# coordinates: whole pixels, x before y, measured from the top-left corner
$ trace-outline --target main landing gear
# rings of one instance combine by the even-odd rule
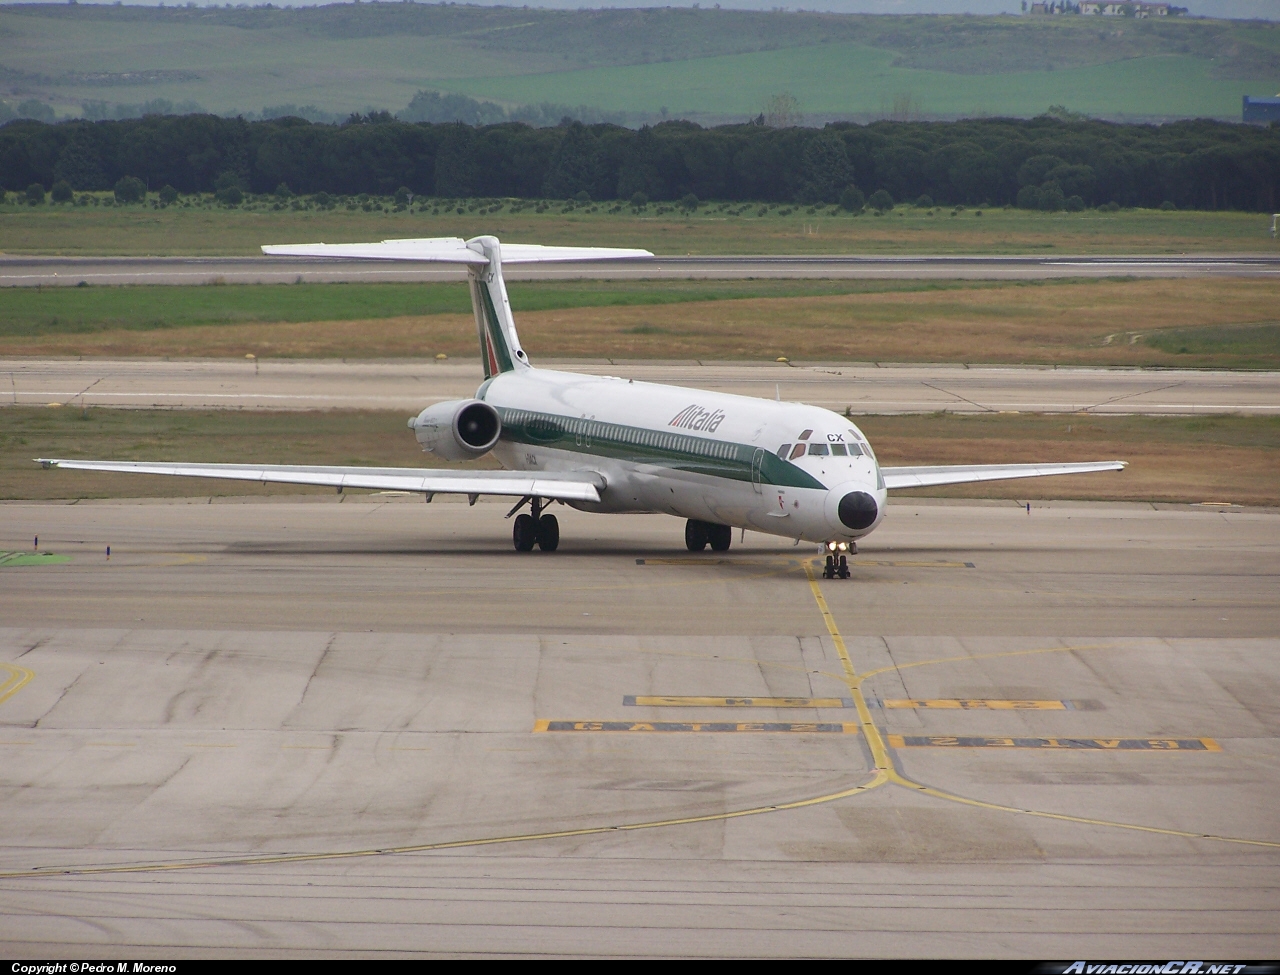
[[[851,575],[847,560],[847,553],[852,552],[856,553],[856,547],[846,542],[828,542],[823,546],[826,553],[823,579],[848,579]]]
[[[722,552],[730,549],[732,532],[731,526],[711,523],[690,519],[686,523],[685,536],[686,546],[689,551],[695,552],[703,551],[709,543],[713,551]]]
[[[541,513],[546,503],[540,498],[529,498],[531,514],[521,514],[516,517],[513,527],[513,541],[515,549],[522,552],[532,551],[536,544],[543,552],[552,552],[557,549],[559,541],[559,528],[557,518],[553,515]],[[521,501],[516,510],[525,503]]]

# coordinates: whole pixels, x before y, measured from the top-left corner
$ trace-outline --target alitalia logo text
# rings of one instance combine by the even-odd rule
[[[687,407],[675,416],[668,425],[673,427],[710,432],[714,432],[726,416],[721,410],[709,410],[695,404]]]

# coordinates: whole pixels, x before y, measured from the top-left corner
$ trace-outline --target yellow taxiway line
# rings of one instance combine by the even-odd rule
[[[6,662],[0,662],[0,670],[6,671],[10,675],[0,686],[0,703],[4,703],[34,678],[34,671]]]
[[[916,782],[903,776],[897,769],[879,730],[871,719],[861,688],[863,682],[873,676],[902,669],[938,663],[970,661],[977,659],[1099,648],[1075,646],[994,653],[883,667],[858,675],[850,659],[846,646],[819,586],[810,563],[805,569],[815,600],[839,655],[846,674],[846,683],[857,707],[866,739],[871,746],[878,776],[866,787],[870,789],[885,783],[901,786],[936,798],[969,806],[1066,822],[1134,831],[1191,839],[1202,839],[1241,845],[1280,849],[1280,842],[1179,830],[1015,807],[973,799]],[[1221,750],[1215,747],[1202,750]]]

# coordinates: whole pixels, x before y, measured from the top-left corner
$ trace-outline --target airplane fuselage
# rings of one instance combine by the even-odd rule
[[[814,542],[858,539],[873,530],[884,517],[886,492],[874,454],[860,430],[845,417],[817,407],[622,379],[527,368],[495,375],[481,386],[476,395],[498,411],[503,429],[493,455],[510,470],[562,472],[590,469],[605,480],[600,503],[572,502],[575,508],[603,512],[656,512]]]

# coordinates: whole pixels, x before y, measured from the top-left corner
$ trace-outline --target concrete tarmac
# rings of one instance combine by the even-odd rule
[[[766,956],[1274,957],[1280,953],[1280,822],[1274,785],[1280,766],[1280,512],[1145,505],[900,502],[855,559],[851,581],[810,580],[812,550],[751,533],[724,555],[685,553],[675,518],[588,515],[559,507],[563,544],[556,554],[513,554],[503,507],[348,494],[343,501],[0,503],[0,550],[30,551],[32,535],[61,563],[31,564],[0,554],[0,779],[6,819],[0,846],[0,941],[12,956],[523,954]]]
[[[1280,414],[1280,373],[1258,372],[920,365],[566,361],[538,360],[537,365],[768,398],[776,397],[855,413],[990,412],[1195,414],[1200,413]],[[483,377],[478,360],[365,362],[276,360],[208,360],[0,359],[0,402],[21,405],[71,404],[84,406],[293,410],[304,409],[395,409],[414,414],[432,402],[473,396]]]
[[[993,255],[663,256],[651,260],[513,266],[503,271],[508,280],[580,280],[789,278],[844,279],[888,278],[1028,280],[1071,277],[1279,277],[1280,254],[1249,254],[1159,255]],[[448,266],[391,261],[264,257],[73,257],[0,255],[0,287],[148,284],[209,284],[463,281],[466,272]]]

